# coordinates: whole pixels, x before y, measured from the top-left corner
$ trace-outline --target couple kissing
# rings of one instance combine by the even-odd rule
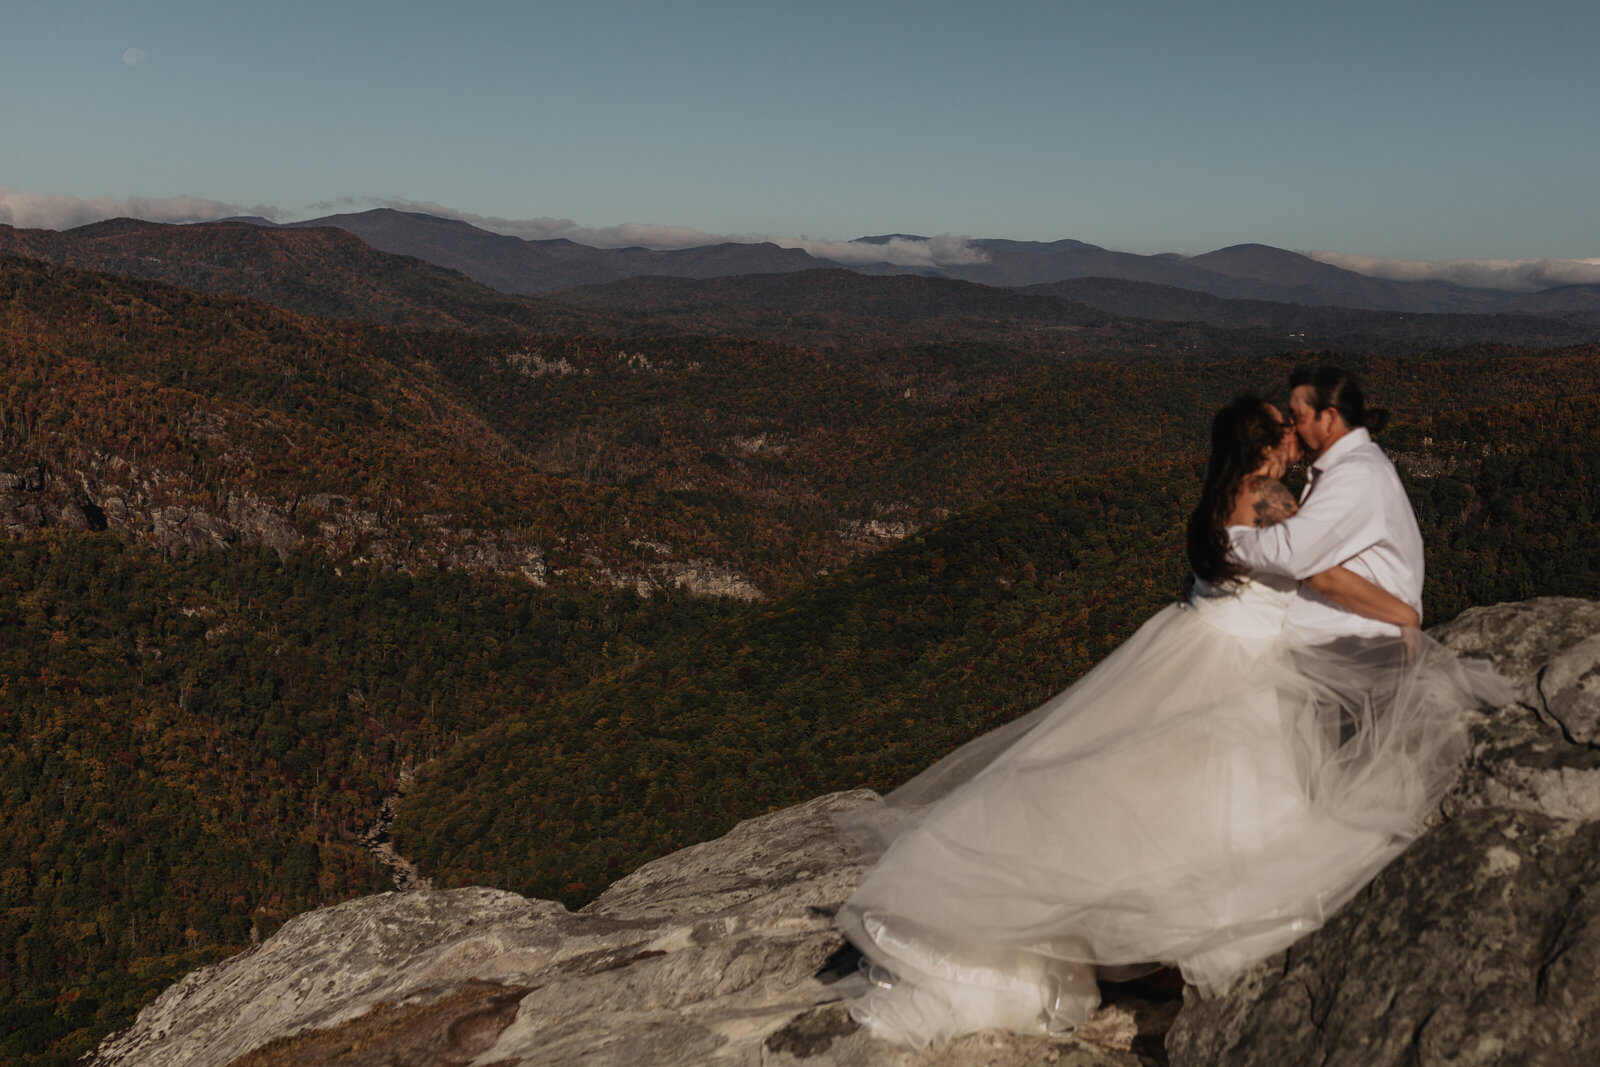
[[[862,953],[862,974],[841,989],[853,1017],[880,1038],[919,1048],[985,1028],[1035,1034],[1072,1031],[1099,1005],[1098,982],[1128,980],[1164,967],[1177,968],[1203,997],[1224,990],[1242,971],[1316,929],[1412,841],[1457,774],[1467,749],[1463,711],[1510,701],[1509,685],[1484,664],[1458,660],[1420,632],[1423,540],[1399,476],[1371,435],[1384,427],[1387,412],[1369,409],[1356,377],[1332,366],[1294,372],[1286,411],[1255,396],[1239,396],[1213,418],[1207,474],[1186,533],[1192,576],[1186,597],[1157,613],[1091,671],[1034,711],[957,749],[872,806],[841,820],[871,866],[837,917],[843,933]],[[1306,489],[1296,501],[1280,479],[1304,455],[1309,461]]]

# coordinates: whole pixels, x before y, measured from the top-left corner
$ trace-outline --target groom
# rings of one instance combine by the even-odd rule
[[[1387,411],[1368,409],[1356,377],[1334,366],[1298,369],[1291,377],[1290,409],[1294,427],[1312,461],[1298,513],[1272,526],[1232,529],[1232,555],[1251,571],[1276,573],[1303,582],[1284,622],[1287,635],[1303,643],[1322,645],[1345,640],[1394,635],[1396,627],[1345,610],[1312,590],[1303,580],[1338,564],[1358,573],[1411,605],[1420,615],[1424,565],[1423,543],[1415,516],[1392,463],[1369,436],[1387,422]]]

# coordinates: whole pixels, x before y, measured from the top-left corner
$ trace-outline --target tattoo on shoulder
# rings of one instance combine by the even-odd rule
[[[1252,507],[1255,513],[1254,525],[1261,527],[1272,525],[1296,513],[1299,507],[1292,494],[1277,480],[1263,477],[1255,487],[1260,495]]]

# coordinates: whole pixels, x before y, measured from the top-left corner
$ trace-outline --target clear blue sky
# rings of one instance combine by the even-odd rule
[[[1070,237],[1134,251],[1199,252],[1242,241],[1408,258],[1600,256],[1600,95],[1596,83],[1600,4],[1592,0],[1313,3],[1176,0],[1072,2],[720,2],[319,0],[6,0],[0,28],[0,184],[13,193],[125,199],[186,194],[303,218],[395,198],[517,220],[551,215],[594,227],[639,221],[708,231],[841,238],[893,231],[1034,239]]]

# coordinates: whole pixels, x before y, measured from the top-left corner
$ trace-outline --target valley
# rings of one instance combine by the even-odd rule
[[[1478,604],[1548,595],[1600,597],[1600,349],[1569,320],[1535,316],[1499,334],[1466,314],[1401,335],[1400,313],[1320,311],[1344,345],[1286,336],[1299,321],[1262,307],[1227,325],[1123,316],[1058,293],[992,288],[956,279],[812,269],[711,279],[643,277],[538,297],[507,295],[420,260],[383,253],[338,230],[108,223],[47,238],[7,228],[0,268],[0,816],[0,1046],[11,1063],[66,1064],[187,970],[248,947],[299,911],[389,887],[390,873],[363,845],[384,801],[415,775],[394,813],[394,847],[438,886],[481,884],[582,904],[639,864],[761,813],[837,788],[889,788],[955,745],[1027,709],[1089,668],[1182,586],[1181,524],[1193,500],[1210,412],[1241,389],[1280,393],[1290,367],[1328,354],[1358,372],[1397,419],[1382,441],[1398,459],[1429,542],[1428,622]]]

